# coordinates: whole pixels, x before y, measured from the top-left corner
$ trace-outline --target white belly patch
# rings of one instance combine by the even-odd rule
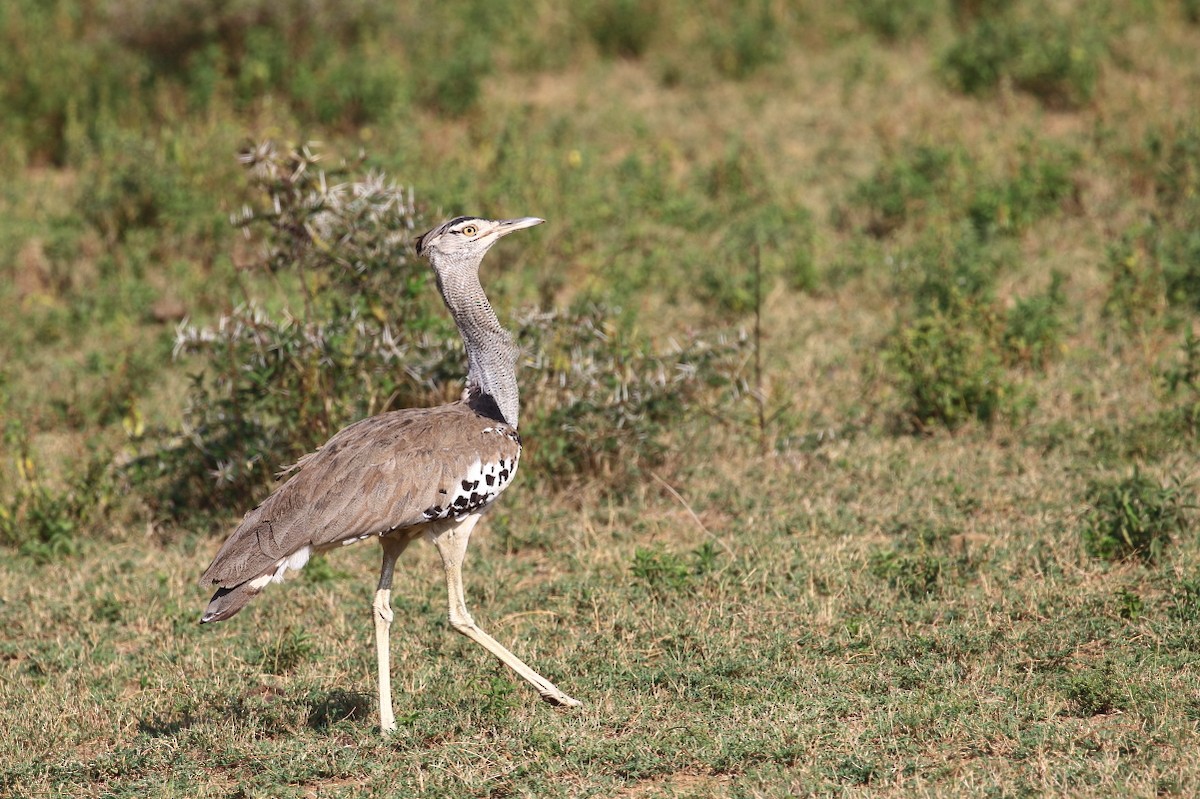
[[[514,478],[519,459],[519,449],[516,457],[510,459],[502,458],[496,461],[485,463],[478,460],[473,462],[461,479],[449,490],[444,493],[444,501],[423,511],[424,518],[429,521],[449,518],[460,519],[489,505]]]

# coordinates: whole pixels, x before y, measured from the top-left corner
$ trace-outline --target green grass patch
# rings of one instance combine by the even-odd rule
[[[1106,560],[1139,559],[1152,562],[1160,558],[1175,536],[1187,531],[1187,512],[1195,507],[1195,494],[1188,486],[1178,483],[1166,486],[1136,470],[1128,477],[1113,481],[1098,480],[1088,487],[1089,516],[1083,531],[1084,545],[1091,555]]]

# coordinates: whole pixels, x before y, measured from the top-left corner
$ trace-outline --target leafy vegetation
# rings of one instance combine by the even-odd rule
[[[29,796],[790,796],[803,795],[1186,796],[1196,794],[1200,541],[1194,533],[1200,394],[1200,137],[1195,3],[1036,3],[1029,0],[825,4],[592,0],[574,4],[332,2],[328,0],[11,1],[0,8],[0,167],[0,530],[0,795]],[[468,603],[481,625],[583,701],[582,709],[556,713],[448,625],[435,556],[415,545],[394,576],[396,736],[377,738],[369,609],[379,552],[363,545],[328,553],[217,630],[194,623],[206,598],[193,582],[232,524],[275,485],[275,473],[358,416],[457,397],[464,368],[459,342],[411,238],[457,213],[546,216],[548,224],[499,245],[484,264],[486,289],[523,348],[522,478],[477,530],[466,571]]]
[[[918,143],[911,144],[879,166],[875,173],[856,187],[849,201],[853,209],[846,212],[851,219],[861,218],[861,226],[874,235],[886,237],[911,220],[922,226],[931,222],[968,220],[982,240],[991,240],[997,236],[1019,234],[1036,221],[1058,212],[1076,193],[1072,170],[1077,157],[1069,150],[1052,144],[1020,141],[1011,155],[1012,163],[993,175],[980,169],[977,157],[960,147]]]
[[[891,3],[886,0],[858,0],[851,5],[860,22],[885,40],[894,41],[908,38],[922,33],[937,19],[938,3],[931,0],[927,0],[906,4]]]
[[[632,58],[642,56],[646,51],[656,28],[661,24],[657,2],[635,2],[631,0],[602,0],[592,4],[587,21],[590,34],[598,50],[605,55]]]
[[[92,460],[82,473],[71,477],[66,488],[49,487],[38,473],[38,467],[29,455],[27,446],[10,434],[8,442],[17,453],[18,484],[0,508],[0,541],[37,561],[47,561],[78,555],[85,530],[103,517],[112,496],[104,462]]]
[[[1102,559],[1113,560],[1136,557],[1152,562],[1158,559],[1172,540],[1173,534],[1187,531],[1186,511],[1194,506],[1194,495],[1185,485],[1163,486],[1153,479],[1135,470],[1131,476],[1114,482],[1096,481],[1088,487],[1088,499],[1091,506],[1089,520],[1083,531],[1084,543],[1090,553]]]
[[[930,309],[898,327],[891,340],[887,355],[905,402],[901,412],[919,430],[939,423],[953,429],[972,419],[989,423],[1011,406],[1015,388],[1007,379],[1000,353],[995,345],[997,321],[987,311],[966,300],[951,300],[950,307]]]
[[[943,55],[943,66],[952,84],[966,94],[982,94],[995,91],[1002,82],[1009,81],[1016,89],[1027,92],[1051,107],[1077,107],[1090,102],[1095,93],[1105,49],[1105,30],[1102,24],[1079,24],[1086,11],[1077,8],[1071,15],[1056,14],[1034,4],[1016,3],[977,15],[967,26],[958,39]]]

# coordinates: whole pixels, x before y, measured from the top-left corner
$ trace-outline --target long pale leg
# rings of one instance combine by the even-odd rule
[[[443,561],[449,598],[449,620],[455,630],[481,645],[536,688],[543,699],[552,704],[562,706],[579,706],[580,702],[564,693],[551,682],[537,673],[516,656],[478,627],[466,608],[461,571],[471,532],[480,516],[472,514],[456,524],[428,534],[428,538],[437,548]]]
[[[378,669],[379,711],[381,733],[388,734],[396,729],[391,699],[390,676],[390,626],[394,617],[390,604],[390,595],[395,561],[408,546],[410,539],[396,539],[384,537],[380,539],[383,547],[383,558],[380,578],[373,603],[373,614],[375,629]]]

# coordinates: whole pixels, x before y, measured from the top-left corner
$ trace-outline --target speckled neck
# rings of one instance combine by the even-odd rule
[[[435,261],[438,286],[444,301],[456,324],[463,339],[468,361],[467,392],[477,391],[492,398],[506,422],[516,429],[519,417],[519,392],[516,377],[519,349],[510,333],[503,328],[485,294],[478,276],[478,263],[471,268],[441,269]]]

